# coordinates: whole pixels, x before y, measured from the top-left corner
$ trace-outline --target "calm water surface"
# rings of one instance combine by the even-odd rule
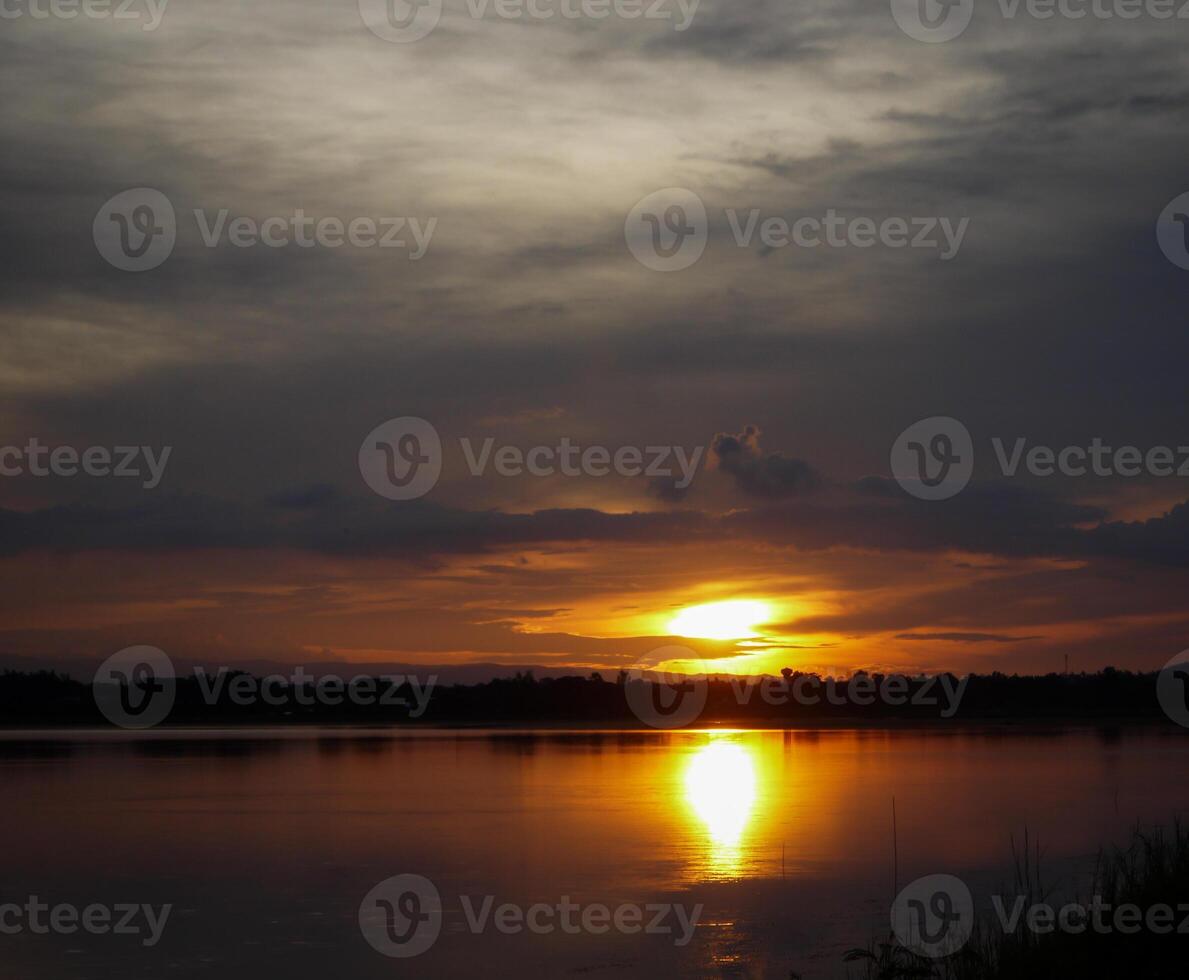
[[[1125,840],[1136,823],[1166,822],[1189,806],[1189,739],[1167,731],[1112,735],[1089,731],[1031,733],[862,731],[661,733],[480,731],[396,733],[309,730],[300,732],[156,733],[150,736],[0,735],[4,855],[0,901],[173,903],[174,909],[157,947],[123,936],[0,936],[1,974],[31,980],[197,977],[241,978],[524,977],[735,977],[846,977],[843,952],[886,932],[894,884],[892,798],[896,801],[899,884],[936,871],[958,874],[982,896],[1012,880],[1011,840],[1027,831],[1041,843],[1047,879],[1060,888],[1074,888],[1102,844]],[[471,933],[462,910],[460,896],[521,904],[674,902],[705,907],[691,942],[678,948],[670,936]],[[387,959],[365,943],[358,925],[359,904],[374,884],[403,872],[427,876],[441,893],[444,929],[432,949],[413,960]]]

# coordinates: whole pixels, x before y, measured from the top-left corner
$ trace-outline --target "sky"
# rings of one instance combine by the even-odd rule
[[[34,472],[24,455],[0,458],[0,665],[94,660],[142,643],[194,662],[501,664],[586,672],[632,666],[677,643],[723,671],[1015,671],[1155,669],[1189,645],[1189,494],[1187,385],[1186,272],[1157,241],[1162,213],[1189,188],[1185,27],[1175,18],[1039,18],[979,0],[962,35],[932,44],[901,30],[888,3],[704,0],[693,9],[661,4],[669,19],[585,16],[511,17],[448,0],[426,37],[394,42],[377,35],[370,0],[172,0],[155,14],[141,1],[127,18],[34,16],[49,0],[6,0],[0,32],[0,138],[0,447],[150,447],[161,478]],[[970,435],[970,481],[944,499],[922,499],[893,472],[893,448],[913,424],[940,416]],[[993,446],[1171,448],[1171,475],[1007,473]],[[564,443],[582,448],[666,447],[699,464],[693,474],[527,472],[494,460]],[[155,267],[129,272],[112,263],[114,197],[148,187],[172,206],[172,251]],[[361,461],[386,421],[423,419],[414,443],[390,442],[399,461],[440,440],[440,476],[419,496],[394,500],[373,490]],[[639,206],[658,192],[685,210],[654,212],[666,235],[704,207],[697,260],[668,272],[635,254],[652,240]],[[762,603],[742,637],[680,636],[672,623],[687,608],[723,601]],[[404,245],[298,243],[289,221],[298,211],[314,220],[370,220]],[[758,222],[834,215],[854,224],[853,244],[786,245]],[[937,247],[861,242],[862,227],[931,222]],[[266,219],[287,244],[243,244]]]

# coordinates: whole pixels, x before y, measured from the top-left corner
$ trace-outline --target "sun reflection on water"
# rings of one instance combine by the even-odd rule
[[[707,870],[713,877],[730,877],[738,874],[744,866],[743,841],[756,802],[756,771],[751,753],[739,742],[712,736],[712,741],[697,751],[686,769],[684,782],[686,801],[703,824],[708,845]]]

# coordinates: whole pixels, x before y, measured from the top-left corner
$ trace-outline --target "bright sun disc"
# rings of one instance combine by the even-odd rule
[[[759,635],[753,627],[764,622],[772,615],[768,603],[756,600],[728,600],[689,607],[680,611],[669,621],[668,628],[671,634],[684,637],[722,640],[752,638]]]

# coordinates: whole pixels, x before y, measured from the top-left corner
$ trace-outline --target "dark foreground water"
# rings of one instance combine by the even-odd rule
[[[1166,822],[1189,805],[1189,739],[1174,732],[893,732],[879,731],[658,733],[468,732],[307,731],[156,733],[149,736],[0,734],[0,928],[0,975],[28,980],[216,977],[231,980],[427,977],[737,977],[845,977],[844,951],[886,932],[893,889],[892,799],[896,801],[899,883],[941,871],[959,876],[980,896],[1012,882],[1011,835],[1040,840],[1047,879],[1072,889],[1103,843],[1126,840],[1135,823]],[[44,935],[28,927],[30,897],[52,906],[172,906],[153,946],[146,914],[138,913],[120,934],[70,931],[70,918]],[[366,895],[398,874],[429,880],[441,905],[440,933],[419,956],[391,959],[372,947],[403,926],[437,930],[431,899],[402,879],[359,914]],[[600,920],[598,906],[620,914],[619,926]]]

